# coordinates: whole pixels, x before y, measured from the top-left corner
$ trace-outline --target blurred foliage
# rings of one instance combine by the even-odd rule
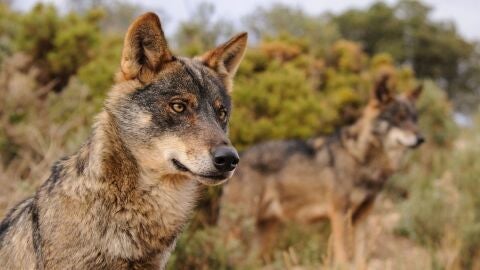
[[[233,95],[235,114],[232,115],[230,136],[237,146],[245,146],[263,140],[293,137],[309,137],[318,129],[328,129],[336,113],[323,106],[319,91],[315,91],[308,83],[305,72],[291,64],[282,64],[277,61],[270,61],[265,70],[256,74],[252,71],[247,75],[239,75],[236,81],[235,91]],[[250,65],[250,52],[245,59],[246,65]],[[242,73],[247,72],[242,69]],[[322,122],[327,125],[322,126]]]
[[[37,78],[41,84],[53,83],[54,90],[60,91],[68,82],[69,78],[77,72],[80,67],[88,62],[93,56],[93,48],[98,44],[100,36],[100,30],[98,23],[103,14],[101,10],[92,10],[82,16],[72,12],[66,15],[60,15],[54,6],[42,4],[36,4],[30,12],[20,15],[19,24],[14,41],[16,49],[23,52],[32,57],[32,64],[41,68]]]
[[[453,119],[451,104],[449,103],[445,93],[438,88],[432,81],[425,81],[422,95],[417,105],[420,114],[419,123],[422,130],[427,136],[429,141],[437,146],[442,146],[444,147],[452,145],[459,133],[459,130]]]
[[[311,48],[313,53],[317,55],[322,55],[327,47],[330,47],[337,39],[342,38],[335,23],[327,16],[316,15],[312,16],[307,14],[304,10],[286,5],[278,3],[268,8],[260,7],[248,15],[243,18],[244,24],[252,35],[253,34],[252,38],[256,40],[260,40],[268,38],[277,37],[285,34],[290,35],[294,38],[304,40]]]
[[[468,92],[477,91],[479,84],[476,83],[479,75],[476,71],[479,67],[478,60],[480,56],[475,49],[476,44],[468,41],[461,36],[457,31],[454,24],[450,22],[438,22],[431,19],[431,8],[419,1],[401,0],[395,4],[391,5],[379,1],[366,9],[352,9],[332,18],[343,37],[360,42],[364,47],[366,52],[370,55],[381,52],[386,52],[392,55],[398,63],[404,63],[412,66],[418,76],[422,78],[431,78],[440,83],[448,91],[450,96],[454,96],[460,92]]]
[[[413,156],[408,171],[395,177],[394,184],[404,186],[409,192],[408,199],[400,203],[402,218],[396,229],[397,233],[408,237],[427,247],[434,255],[434,259],[441,265],[448,265],[447,269],[477,269],[480,265],[480,208],[478,176],[480,172],[476,159],[480,153],[479,148],[478,129],[480,122],[476,122],[474,129],[467,130],[455,142],[451,147],[442,149],[428,145]],[[450,256],[441,256],[447,252]]]
[[[114,74],[119,71],[119,61],[123,44],[123,39],[118,36],[111,35],[102,39],[98,47],[95,48],[96,57],[86,64],[79,68],[78,73],[78,78],[85,83],[101,98],[103,98],[105,93],[108,91],[114,81]]]
[[[176,32],[174,42],[177,47],[180,48],[180,52],[185,55],[190,56],[198,55],[212,48],[220,42],[226,41],[221,39],[225,39],[232,35],[234,31],[232,22],[222,19],[215,20],[214,17],[215,10],[214,5],[206,2],[202,2],[196,6],[189,21],[181,22]]]
[[[87,14],[93,10],[101,10],[105,14],[100,22],[101,30],[107,33],[122,33],[127,29],[133,19],[141,13],[144,8],[140,3],[131,2],[122,0],[84,0],[80,1],[76,0],[66,0],[65,3],[71,12],[82,14]]]
[[[19,16],[16,12],[12,11],[6,3],[0,3],[0,64],[6,56],[11,55],[12,51],[12,41],[15,37]]]

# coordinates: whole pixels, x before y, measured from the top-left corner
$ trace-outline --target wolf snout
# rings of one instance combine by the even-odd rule
[[[414,146],[413,147],[415,148],[419,146],[425,142],[426,141],[424,136],[422,135],[417,135],[416,142]]]
[[[233,171],[236,167],[239,161],[239,156],[235,148],[234,148],[230,146],[220,146],[215,148],[212,154],[213,158],[213,162],[216,169],[222,172],[226,172]]]

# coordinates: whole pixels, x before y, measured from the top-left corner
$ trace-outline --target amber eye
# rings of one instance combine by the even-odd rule
[[[186,109],[186,105],[182,103],[178,102],[175,102],[170,105],[173,110],[178,113],[181,113],[185,111]]]
[[[219,110],[218,115],[219,119],[223,121],[225,121],[227,116],[227,112],[226,110],[222,108],[222,109]]]

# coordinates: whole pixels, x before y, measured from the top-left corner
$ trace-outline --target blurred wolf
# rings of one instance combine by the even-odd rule
[[[0,225],[0,264],[2,269],[163,269],[171,251],[194,206],[200,184],[218,185],[231,176],[239,160],[237,152],[231,145],[226,135],[231,103],[229,94],[232,89],[232,78],[243,56],[247,42],[247,33],[239,34],[224,44],[198,57],[191,59],[176,57],[169,51],[158,17],[151,12],[138,18],[129,28],[125,40],[117,82],[110,91],[103,110],[98,116],[91,136],[78,152],[59,161],[52,168],[51,176],[37,191],[34,196],[22,202],[9,212]]]
[[[297,140],[268,142],[254,146],[242,154],[242,163],[235,175],[224,188],[221,204],[219,223],[220,227],[231,232],[238,237],[242,237],[243,230],[238,226],[244,218],[253,217],[263,255],[270,249],[279,224],[289,222],[311,223],[321,219],[327,218],[331,221],[334,258],[336,262],[344,263],[351,260],[353,255],[347,238],[352,239],[355,228],[371,207],[376,196],[381,190],[386,180],[397,170],[399,163],[407,149],[414,148],[425,142],[417,127],[417,114],[414,103],[421,91],[421,86],[403,96],[393,96],[388,87],[388,77],[384,76],[375,86],[368,104],[364,109],[361,117],[352,125],[341,129],[334,135],[326,138],[320,137],[304,141]]]

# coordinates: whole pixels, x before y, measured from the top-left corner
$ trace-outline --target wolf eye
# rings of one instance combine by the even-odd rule
[[[223,108],[219,110],[218,115],[219,119],[223,121],[225,121],[226,117],[227,117],[227,113],[226,109]]]
[[[170,105],[173,110],[178,113],[181,113],[185,111],[186,107],[186,105],[182,103],[178,102],[175,102]]]
[[[406,121],[408,118],[408,116],[404,113],[402,113],[397,116],[397,120],[400,122]]]

